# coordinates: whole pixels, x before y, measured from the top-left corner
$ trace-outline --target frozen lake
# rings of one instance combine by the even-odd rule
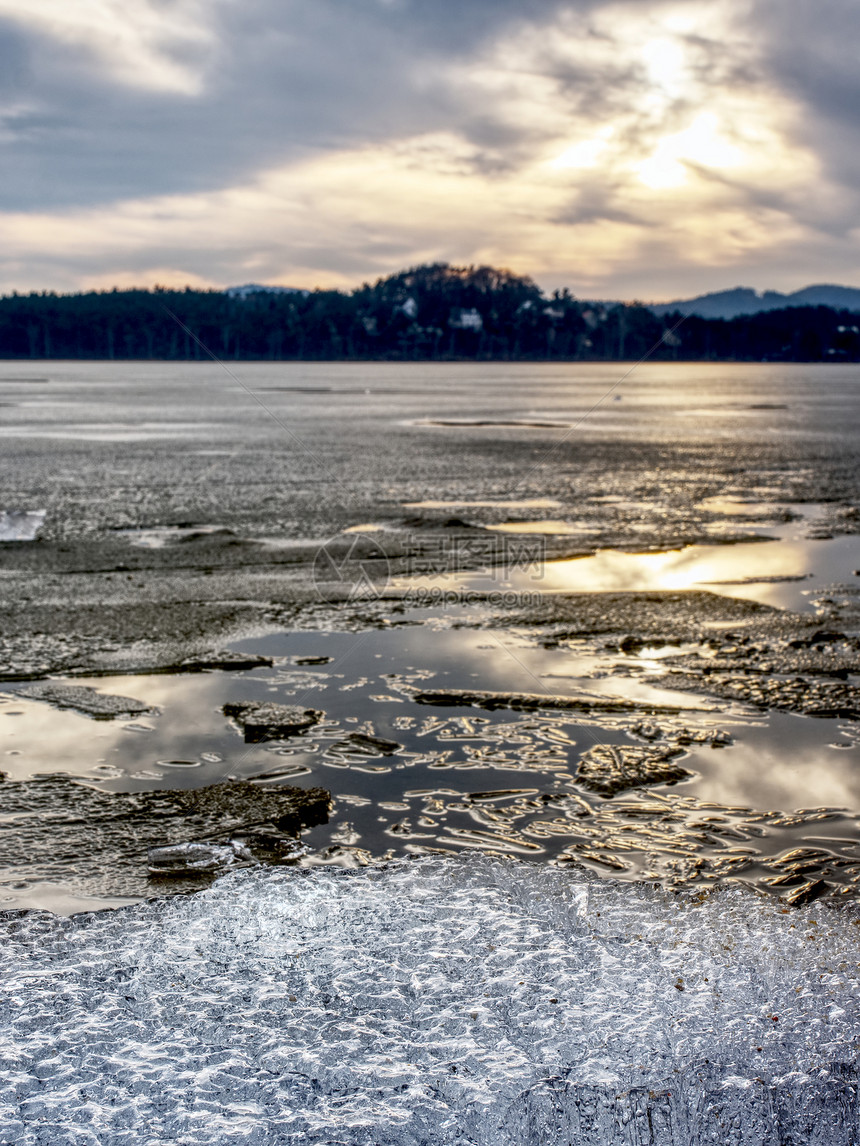
[[[721,520],[702,500],[731,497],[816,501],[856,494],[860,424],[860,382],[855,368],[839,366],[694,364],[644,364],[615,388],[627,368],[612,364],[231,364],[228,373],[216,364],[1,362],[0,367],[0,438],[3,444],[1,510],[48,510],[45,535],[78,536],[116,528],[193,523],[226,524],[244,533],[324,539],[342,527],[418,515],[415,502],[463,502],[465,517],[480,524],[543,518],[587,524],[585,542],[647,544]],[[553,503],[552,511],[535,512],[534,500]],[[510,502],[533,502],[511,513]]]
[[[622,382],[618,365],[448,364],[48,364],[0,363],[0,790],[0,954],[1,1140],[19,1143],[342,1143],[346,1146],[558,1146],[852,1145],[857,1125],[856,891],[860,883],[858,524],[860,517],[860,383],[853,367],[646,364]],[[283,704],[314,715],[299,733],[258,742],[224,711],[237,704]],[[266,807],[295,789],[332,804],[296,838]],[[200,789],[242,801],[195,837],[182,802]],[[165,846],[212,862],[202,875],[160,870]]]

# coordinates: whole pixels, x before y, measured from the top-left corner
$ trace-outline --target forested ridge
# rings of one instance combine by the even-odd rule
[[[201,360],[210,355],[227,360],[637,360],[649,353],[658,360],[816,361],[860,362],[860,314],[820,306],[784,308],[730,319],[706,319],[672,312],[658,317],[642,304],[595,304],[575,299],[567,290],[544,294],[532,279],[489,267],[456,267],[436,263],[395,274],[349,292],[334,290],[272,292],[261,290],[238,296],[215,290],[132,289],[68,294],[45,292],[0,297],[0,359],[88,359]]]

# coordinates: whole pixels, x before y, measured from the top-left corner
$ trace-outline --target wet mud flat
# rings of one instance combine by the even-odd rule
[[[140,552],[167,555],[130,573],[81,576],[92,603],[45,601],[5,626],[11,657],[2,671],[0,710],[6,811],[2,823],[5,904],[77,908],[204,887],[231,868],[263,864],[360,867],[394,856],[480,851],[683,887],[741,880],[792,905],[855,895],[860,884],[860,781],[857,776],[860,660],[853,585],[832,586],[826,595],[789,579],[800,613],[765,603],[781,581],[759,573],[754,596],[733,596],[735,586],[642,592],[529,592],[529,568],[504,584],[493,566],[438,577],[439,596],[425,574],[387,577],[356,596],[351,579],[380,569],[375,550],[342,538],[340,583],[316,582],[306,554],[292,551],[251,586],[247,567],[221,575],[170,563],[247,554],[252,548],[217,530]],[[235,803],[248,783],[269,791],[322,790],[328,813],[284,829],[249,812],[205,819],[167,817],[159,803],[178,790],[225,791]],[[181,608],[165,590],[187,578],[186,595],[208,584],[212,600]],[[224,577],[247,599],[224,604]],[[22,568],[34,560],[34,547],[13,550]],[[430,529],[423,554],[443,553]],[[52,573],[48,593],[71,582]],[[557,558],[563,569],[590,558]],[[486,551],[469,546],[476,565]]]
[[[4,905],[78,909],[204,888],[225,871],[259,865],[362,867],[391,857],[483,852],[686,888],[740,880],[791,905],[855,896],[860,885],[860,778],[858,772],[860,641],[844,623],[846,611],[790,613],[757,601],[704,591],[519,595],[513,605],[491,593],[469,592],[442,608],[414,603],[408,590],[387,586],[374,599],[290,603],[291,627],[256,622],[256,634],[216,644],[108,643],[32,671],[7,671],[0,698],[4,813],[1,824]],[[243,783],[275,792],[322,790],[327,813],[284,828],[242,804]],[[222,818],[167,815],[173,792],[222,790],[239,806]]]

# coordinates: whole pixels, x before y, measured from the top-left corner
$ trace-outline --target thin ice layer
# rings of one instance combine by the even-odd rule
[[[2,990],[0,1142],[89,1144],[204,1143],[510,1146],[528,1144],[723,1146],[849,1146],[858,1136],[858,910],[854,904],[792,911],[737,887],[681,896],[647,885],[617,884],[580,871],[560,871],[474,855],[467,860],[431,857],[360,870],[247,870],[222,878],[207,892],[74,919],[32,914],[4,923],[0,960]]]

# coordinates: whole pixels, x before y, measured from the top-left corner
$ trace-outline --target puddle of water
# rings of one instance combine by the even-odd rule
[[[376,523],[363,523],[343,529],[343,534],[349,534],[372,533],[381,532],[390,529],[390,525],[378,522]]]
[[[548,519],[533,521],[514,521],[485,526],[489,530],[505,533],[524,534],[575,535],[594,533],[595,525],[559,520]]]
[[[856,768],[859,729],[841,720],[825,721],[822,727],[817,720],[790,713],[773,711],[761,720],[753,719],[732,726],[736,742],[729,748],[715,752],[709,747],[694,747],[683,766],[701,773],[701,779],[690,785],[699,797],[725,805],[764,809],[793,810],[802,807],[822,806],[860,811],[860,780]],[[834,745],[840,740],[851,752],[853,759]]]
[[[548,420],[538,420],[527,418],[495,419],[453,418],[451,419],[422,419],[410,420],[405,424],[415,426],[453,428],[503,428],[526,429],[570,429],[572,424],[568,421]]]
[[[756,519],[772,519],[777,515],[785,512],[785,507],[776,504],[738,498],[716,496],[702,500],[695,508],[734,517],[750,517]]]
[[[356,633],[289,632],[240,642],[234,648],[274,656],[275,665],[246,672],[74,680],[107,693],[132,696],[159,710],[136,721],[98,721],[19,697],[13,684],[0,699],[0,768],[13,780],[61,770],[110,792],[199,787],[233,777],[329,788],[336,799],[331,821],[302,836],[313,852],[298,862],[356,865],[386,855],[477,848],[558,863],[570,857],[625,877],[677,878],[681,861],[699,864],[689,878],[732,874],[742,864],[763,881],[775,875],[770,863],[785,850],[805,846],[810,832],[838,837],[829,850],[843,859],[843,883],[860,877],[860,775],[856,768],[857,728],[842,721],[757,713],[727,704],[720,712],[699,697],[662,690],[629,677],[634,658],[586,655],[581,649],[545,648],[522,636],[427,624]],[[641,747],[716,728],[729,733],[733,743],[718,749],[690,742],[675,759],[693,775],[679,784],[624,792],[609,800],[584,789],[575,778],[580,757],[599,745]],[[648,710],[584,717],[572,711],[517,711],[417,704],[412,693],[421,688],[475,689],[572,695],[622,696],[648,705],[677,703],[684,711],[648,715]],[[288,741],[247,744],[221,710],[225,701],[271,701],[317,708],[326,714],[318,725]],[[0,877],[0,894],[28,903],[27,855]],[[796,815],[796,809],[824,806],[845,811]],[[87,866],[73,853],[70,873]],[[379,746],[367,738],[383,738],[399,747]],[[729,851],[743,845],[745,860]]]
[[[33,541],[44,523],[47,510],[24,511],[18,510],[0,511],[0,542]]]
[[[690,406],[672,411],[674,416],[685,418],[696,417],[723,418],[754,417],[759,416],[766,419],[771,412],[791,409],[790,405],[783,403],[750,403],[744,404],[738,403],[724,402],[716,405],[699,407]]]
[[[111,778],[110,788],[131,791],[162,786],[174,788],[193,787],[223,779],[230,766],[223,763],[225,747],[235,748],[211,713],[212,676],[195,674],[186,679],[164,675],[76,679],[69,683],[86,685],[104,693],[134,697],[160,711],[142,718],[94,721],[72,710],[59,710],[43,702],[21,698],[14,692],[0,693],[0,770],[13,779],[23,779],[35,773],[62,772],[90,780]],[[173,768],[169,776],[162,762],[182,759],[200,763],[199,775],[185,775]],[[176,702],[188,705],[185,722]]]
[[[164,526],[148,528],[117,530],[118,535],[125,537],[133,547],[148,549],[160,549],[201,537],[223,533],[239,543],[260,545],[273,549],[290,549],[324,545],[331,538],[293,537],[261,537],[245,538],[235,534],[228,528],[223,525],[213,524],[203,524],[188,527]],[[374,531],[383,526],[367,526],[367,531]],[[358,527],[351,531],[359,531]]]
[[[0,910],[13,910],[22,906],[28,909],[49,911],[59,915],[71,915],[79,913],[120,908],[138,903],[139,899],[118,896],[114,897],[77,895],[72,892],[65,885],[46,882],[40,882],[28,885],[25,898],[20,901],[18,897],[3,895],[0,888]]]
[[[860,561],[860,534],[811,540],[803,535],[812,517],[807,512],[801,520],[776,525],[768,530],[771,539],[720,545],[698,544],[676,550],[639,553],[611,549],[601,550],[589,556],[550,561],[516,569],[498,569],[397,579],[398,587],[456,591],[491,592],[502,588],[518,592],[573,593],[646,591],[706,590],[728,596],[742,598],[793,611],[814,612],[817,597],[829,584],[852,583]],[[505,524],[504,532],[556,532],[557,522]]]
[[[280,549],[304,548],[311,546],[317,546],[321,547],[332,541],[330,537],[323,538],[305,537],[270,537],[257,537],[250,539],[256,543],[263,545],[269,548]]]

